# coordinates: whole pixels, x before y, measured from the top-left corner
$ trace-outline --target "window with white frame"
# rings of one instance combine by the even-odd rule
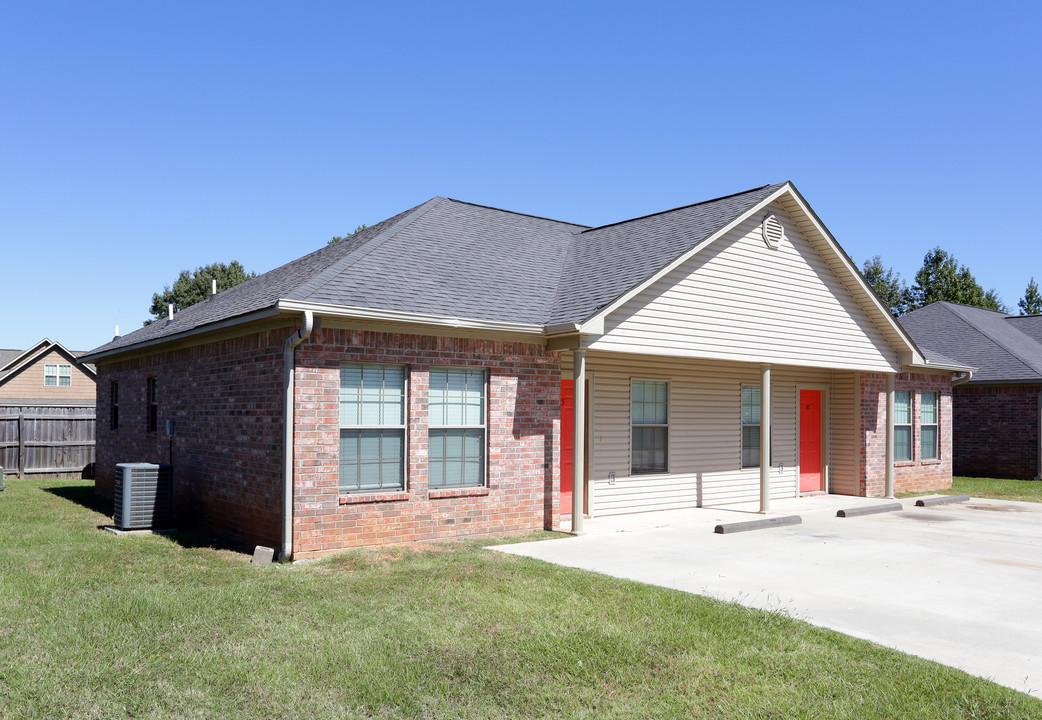
[[[631,475],[664,473],[668,472],[668,461],[669,409],[668,405],[669,385],[668,381],[648,380],[631,380]]]
[[[939,459],[939,416],[938,393],[934,391],[925,391],[921,393],[920,417],[921,459]]]
[[[894,460],[899,461],[910,461],[912,457],[912,417],[911,392],[906,390],[895,391],[894,410]]]
[[[406,367],[397,365],[345,363],[340,368],[340,492],[346,493],[401,491],[405,485],[406,411]]]
[[[67,364],[45,364],[45,369],[44,386],[52,386],[67,387],[71,386],[71,365]]]
[[[761,443],[761,411],[762,405],[760,385],[742,385],[741,392],[741,430],[742,434],[741,449],[741,468],[755,468],[760,467]]]
[[[428,436],[429,441],[428,454],[429,488],[481,487],[485,485],[486,413],[487,382],[485,370],[470,368],[432,368],[429,373]]]

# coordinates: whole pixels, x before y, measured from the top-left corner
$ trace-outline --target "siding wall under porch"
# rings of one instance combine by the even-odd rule
[[[591,352],[587,356],[587,371],[590,377],[588,444],[590,508],[593,515],[598,515],[758,501],[760,468],[741,468],[741,385],[761,383],[760,364]],[[823,389],[824,468],[831,493],[857,494],[859,489],[857,389],[859,385],[857,372],[772,365],[772,447],[771,498],[792,497],[798,495],[798,388],[803,387]],[[669,419],[669,473],[662,475],[630,475],[630,385],[631,379],[667,380],[670,384]],[[562,377],[571,377],[571,354],[564,353]]]

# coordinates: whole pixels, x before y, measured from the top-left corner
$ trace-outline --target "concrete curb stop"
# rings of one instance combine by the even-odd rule
[[[718,534],[727,534],[776,527],[802,524],[802,520],[800,516],[794,515],[792,516],[786,516],[723,524],[719,524],[715,526],[714,532]]]
[[[915,502],[916,507],[930,507],[940,505],[964,502],[970,500],[970,496],[965,494],[960,495],[946,496],[938,496],[920,499]]]
[[[902,503],[887,503],[887,504],[863,506],[837,510],[836,517],[846,518],[904,510]]]

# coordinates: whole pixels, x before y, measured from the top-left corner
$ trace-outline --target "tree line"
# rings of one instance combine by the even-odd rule
[[[862,273],[875,292],[895,317],[938,301],[949,301],[1009,313],[1010,309],[1004,304],[994,289],[984,290],[967,267],[959,264],[955,257],[938,246],[925,254],[922,267],[917,271],[912,285],[906,284],[898,273],[885,265],[878,254],[863,264]],[[1042,295],[1032,276],[1018,305],[1020,315],[1042,314]]]

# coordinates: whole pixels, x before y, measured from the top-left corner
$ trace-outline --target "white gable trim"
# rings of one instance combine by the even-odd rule
[[[864,306],[867,300],[868,307],[864,308],[871,321],[878,325],[882,321],[884,333],[892,343],[895,339],[900,360],[905,364],[925,363],[925,358],[871,289],[845,252],[795,188],[791,182],[786,182],[782,187],[653,274],[582,323],[580,333],[596,334],[598,326],[603,331],[605,318],[643,291],[741,224],[773,203],[786,196],[796,204],[801,213],[825,242],[834,257],[838,259],[847,277],[853,279],[860,292],[856,300]]]
[[[799,192],[791,183],[786,183],[784,190],[798,206],[803,214],[826,243],[847,272],[848,276],[854,280],[861,291],[862,298],[856,298],[860,301],[866,298],[872,308],[864,308],[870,315],[875,314],[877,323],[881,318],[888,329],[898,336],[905,346],[906,354],[899,353],[904,364],[926,364],[925,357],[887,308],[883,304],[862,275],[828,229],[824,225]]]
[[[0,370],[5,378],[12,377],[25,369],[53,350],[58,351],[88,375],[96,377],[96,370],[84,363],[60,343],[44,338],[31,348],[12,360]]]

